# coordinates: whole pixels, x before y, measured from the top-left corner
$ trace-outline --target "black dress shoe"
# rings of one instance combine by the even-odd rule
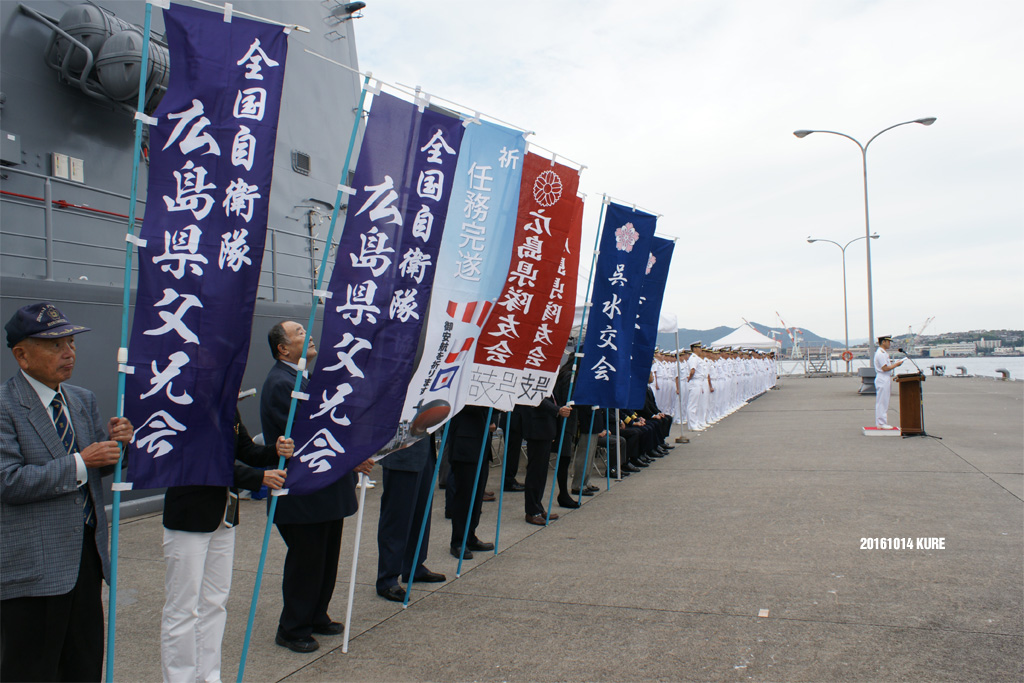
[[[558,495],[557,502],[560,507],[572,509],[579,508],[581,504],[577,501],[568,496]]]
[[[388,600],[396,602],[404,602],[406,595],[405,589],[400,585],[396,584],[389,587],[382,591],[378,591],[378,595]]]
[[[474,538],[468,540],[466,546],[467,550],[478,551],[492,551],[494,548],[494,543],[484,542]]]
[[[630,465],[639,469],[646,468],[650,465],[642,459],[636,459],[630,461]]]
[[[591,485],[587,485],[584,490],[589,491],[593,493],[599,492],[600,490],[601,489],[597,486]]]
[[[661,442],[660,447],[666,450],[671,450],[675,448],[675,447],[667,442]]]
[[[321,635],[341,635],[344,631],[344,624],[336,621],[331,621],[330,623],[324,626],[314,626],[312,630],[315,633]]]
[[[314,638],[310,637],[291,639],[286,638],[279,633],[275,637],[275,642],[280,646],[285,647],[297,653],[308,653],[316,651],[319,647],[319,643]]]
[[[613,468],[610,472],[610,477],[614,479],[618,479],[619,477],[618,471]],[[622,473],[622,477],[627,477],[631,474],[624,469]]]
[[[525,490],[525,486],[518,482],[513,480],[512,482],[504,486],[504,492],[521,492]]]
[[[427,570],[426,572],[416,575],[413,582],[437,583],[446,581],[446,576],[443,574]]]
[[[589,487],[584,489],[582,495],[587,496],[593,496],[595,491],[590,491]],[[580,495],[580,489],[574,489],[571,491],[572,495]]]
[[[460,558],[460,554],[461,546],[450,546],[450,552],[452,556],[458,559]],[[468,549],[461,555],[461,559],[465,560],[469,560],[473,559],[473,553]]]
[[[640,472],[642,470],[630,462],[628,462],[623,464],[622,469],[627,476],[632,473]]]

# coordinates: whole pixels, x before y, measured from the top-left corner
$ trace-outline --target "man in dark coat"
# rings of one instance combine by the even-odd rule
[[[557,418],[567,418],[572,412],[568,406],[559,407],[551,396],[544,398],[538,406],[517,405],[513,412],[519,416],[519,434],[510,434],[509,451],[519,450],[521,441],[525,439],[527,447],[527,466],[524,495],[525,511],[525,518],[528,523],[544,526],[548,519],[543,503],[543,496],[546,483],[553,443],[558,436],[562,421]],[[550,521],[558,519],[558,514],[551,513]]]
[[[411,574],[415,582],[443,582],[447,578],[442,574],[430,571],[424,564],[429,548],[430,516],[427,504],[437,457],[433,434],[427,436],[403,449],[389,454],[380,461],[383,471],[383,482],[378,529],[378,569],[376,588],[378,595],[392,601],[403,602],[407,593],[399,582],[399,578],[407,583]],[[412,572],[412,562],[424,517],[427,521],[416,569]]]
[[[288,548],[282,578],[283,605],[275,642],[296,652],[313,652],[320,646],[312,634],[337,635],[343,633],[344,625],[330,619],[327,611],[336,582],[344,518],[355,513],[358,505],[355,493],[356,471],[369,473],[373,461],[367,461],[331,485],[306,496],[279,496],[274,521]],[[276,362],[266,378],[261,395],[261,421],[265,441],[272,444],[284,433],[306,334],[302,325],[294,321],[285,321],[273,326],[268,335],[268,342]],[[315,344],[310,340],[305,357],[307,363],[314,360],[317,353]],[[300,388],[304,393],[308,382],[304,370]]]
[[[462,550],[463,539],[468,525],[467,547],[462,559],[473,559],[472,551],[482,551],[493,550],[493,543],[480,541],[475,534],[479,521],[484,489],[483,481],[478,482],[476,496],[472,496],[474,486],[481,463],[482,446],[487,442],[483,450],[483,458],[487,457],[490,446],[490,435],[496,428],[496,418],[492,415],[491,422],[487,421],[488,409],[480,406],[466,406],[452,418],[449,428],[451,475],[454,491],[451,506],[452,519],[451,554],[458,558]]]

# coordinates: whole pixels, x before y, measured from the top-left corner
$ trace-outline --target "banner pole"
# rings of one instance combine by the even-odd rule
[[[501,485],[499,490],[497,519],[494,544],[495,546],[494,551],[495,556],[499,551],[499,541],[503,501],[504,485],[507,464],[508,448],[509,448],[508,441],[512,411],[510,410],[507,414],[505,429],[503,435],[504,448],[503,453],[501,473]],[[514,478],[516,473],[512,473]]]
[[[134,234],[143,121],[139,114],[145,115],[146,86],[151,29],[152,3],[146,1],[139,83],[139,91],[135,124],[131,187],[128,216],[128,238],[126,242],[125,268],[122,305],[121,341],[118,353],[117,414],[119,418],[124,416],[124,398],[125,392],[132,263]],[[115,466],[112,493],[111,541],[110,554],[110,577],[108,605],[106,681],[112,683],[116,648],[116,608],[118,565],[122,467],[126,446],[122,445],[120,458]]]
[[[679,407],[680,425],[680,435],[676,441],[682,442],[683,436],[683,429],[682,425],[687,422],[686,417],[685,409],[682,402],[682,394],[681,390],[682,386],[681,377],[682,377],[681,366],[679,360],[680,348],[679,344],[678,325],[675,333],[676,349],[675,358],[677,375],[676,376],[676,384],[677,402]]]
[[[566,405],[573,406],[572,397],[579,360],[579,354],[590,303],[591,290],[605,210],[608,201],[606,195],[603,195],[594,247],[588,279],[585,298],[586,305],[580,323],[580,331],[575,344]],[[556,482],[552,482],[546,514],[545,525],[549,524],[557,478],[557,472],[562,456],[562,451],[568,419],[563,419],[559,437],[557,452],[558,456],[556,463]]]
[[[490,438],[490,430],[489,428],[493,407],[489,407],[485,421],[485,425],[484,436],[480,452],[476,475],[469,502],[469,508],[466,519],[458,564],[456,574],[456,578],[460,577],[469,533],[473,510],[475,506],[475,501],[484,460],[484,455],[489,444]]]
[[[360,473],[359,478],[360,489],[359,504],[357,515],[357,523],[353,555],[348,592],[348,601],[344,629],[342,653],[347,653],[350,635],[357,567],[359,555],[365,498],[369,480],[367,475]]]
[[[237,683],[243,682],[245,668],[258,601],[277,501],[277,496],[272,496],[269,506],[264,538],[253,592],[237,677]],[[320,268],[314,290],[306,335],[300,360],[303,366],[308,348],[318,303],[316,292],[321,289],[343,195],[342,185],[339,184]],[[342,183],[346,180],[363,112],[370,75],[366,73],[361,91],[341,177]],[[284,437],[290,438],[298,401],[293,394],[300,392],[303,373],[297,372]],[[279,458],[278,469],[285,469],[285,458]]]
[[[425,509],[413,558],[409,578],[406,589],[406,595],[403,605],[403,609],[408,607],[415,574],[415,570],[418,566],[426,528],[429,521],[432,509],[432,502],[437,483],[445,446],[447,441],[448,431],[450,424],[450,419],[445,425],[440,444],[438,448],[435,465]]]

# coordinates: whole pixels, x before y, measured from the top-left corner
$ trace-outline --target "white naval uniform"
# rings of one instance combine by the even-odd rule
[[[706,382],[707,378],[702,363],[702,359],[695,354],[691,354],[684,369],[684,377],[689,377],[690,369],[695,372],[687,384],[688,391],[686,408],[688,426],[690,430],[695,431],[702,429],[705,425],[700,416],[700,410],[702,387]]]
[[[887,425],[887,415],[891,394],[892,370],[882,371],[883,366],[891,365],[891,360],[886,350],[879,346],[876,350],[874,357],[876,400],[875,412],[876,426],[882,427]]]

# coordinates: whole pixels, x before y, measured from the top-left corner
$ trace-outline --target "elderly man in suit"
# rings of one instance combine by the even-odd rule
[[[21,370],[0,387],[0,555],[0,679],[7,681],[99,681],[104,651],[101,582],[109,576],[108,535],[100,477],[119,461],[120,445],[131,441],[134,428],[125,418],[112,418],[104,425],[93,392],[68,384],[76,361],[75,335],[90,329],[72,323],[52,304],[43,302],[20,308],[6,324],[7,342]]]
[[[328,609],[336,582],[344,519],[357,511],[358,504],[355,494],[355,472],[369,473],[374,463],[368,459],[347,475],[325,488],[304,496],[287,495],[279,498],[274,520],[287,549],[282,581],[283,606],[275,639],[277,644],[299,653],[308,653],[319,649],[319,643],[312,635],[340,635],[344,629],[343,623],[330,620]],[[299,363],[305,346],[305,362],[313,361],[318,353],[312,339],[306,348],[306,331],[302,325],[294,321],[284,321],[275,325],[268,334],[268,342],[276,362],[263,384],[260,413],[265,443],[273,443],[285,433],[292,393],[299,370],[303,372],[300,388],[305,393],[308,382],[306,371]]]

